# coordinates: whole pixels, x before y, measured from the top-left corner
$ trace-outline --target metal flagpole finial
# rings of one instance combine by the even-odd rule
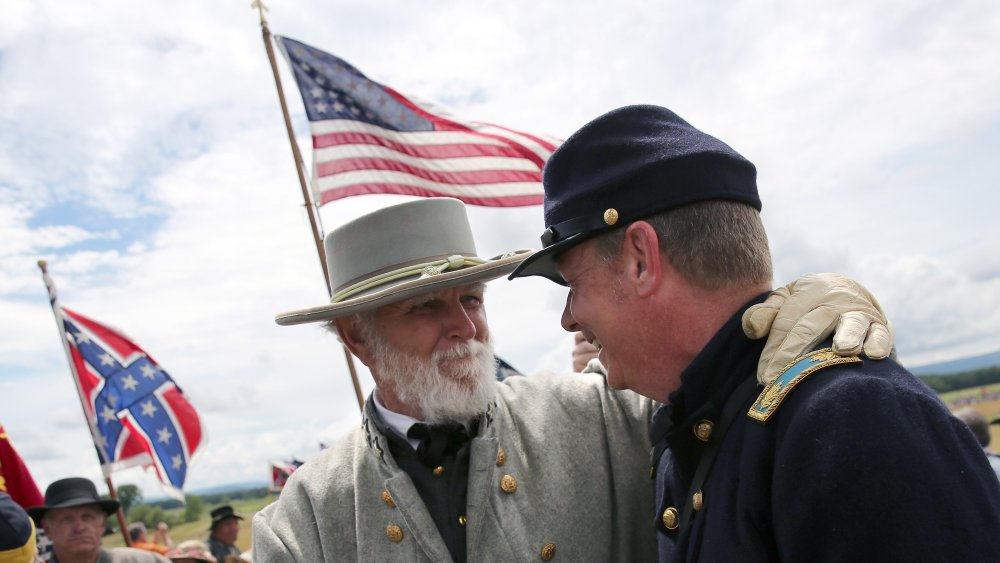
[[[264,13],[270,10],[266,6],[261,0],[254,0],[250,5],[252,9],[257,9],[259,13],[261,26],[267,26],[267,22]]]

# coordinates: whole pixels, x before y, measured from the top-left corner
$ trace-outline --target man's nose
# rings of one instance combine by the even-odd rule
[[[578,332],[581,330],[579,325],[573,316],[571,303],[572,295],[572,290],[567,295],[561,318],[561,325],[567,332]]]

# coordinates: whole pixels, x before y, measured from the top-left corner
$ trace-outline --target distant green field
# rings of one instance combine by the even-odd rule
[[[235,500],[229,503],[239,515],[243,516],[244,520],[240,521],[240,532],[238,537],[237,544],[241,551],[247,551],[251,546],[251,521],[254,515],[261,509],[277,499],[277,494],[262,498]],[[210,510],[216,506],[206,506],[205,510],[200,519],[189,523],[180,524],[170,529],[170,536],[175,545],[190,539],[207,540],[210,520]],[[102,542],[104,546],[110,547],[124,546],[124,540],[121,533],[105,536]],[[176,508],[166,512],[181,517],[183,513],[183,508]]]

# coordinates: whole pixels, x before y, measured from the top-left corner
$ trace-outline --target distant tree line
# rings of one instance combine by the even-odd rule
[[[919,378],[938,394],[966,388],[979,387],[996,383],[1000,383],[1000,365],[991,367],[944,375],[931,374],[919,376]]]
[[[136,485],[127,484],[117,487],[118,498],[128,522],[143,522],[149,528],[154,528],[160,522],[165,522],[171,527],[181,523],[193,522],[199,519],[207,506],[214,506],[228,503],[234,500],[252,499],[266,497],[268,493],[267,487],[251,488],[223,493],[203,495],[185,495],[185,503],[173,498],[143,503],[143,493]],[[183,511],[174,510],[183,507]]]

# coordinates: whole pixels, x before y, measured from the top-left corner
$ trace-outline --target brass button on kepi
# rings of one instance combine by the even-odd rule
[[[676,529],[678,526],[678,512],[674,507],[670,507],[663,511],[662,520],[665,527],[670,530]]]
[[[507,474],[502,476],[500,483],[500,487],[502,491],[509,494],[514,493],[517,489],[517,481],[512,475]]]
[[[552,560],[555,554],[556,548],[555,543],[546,543],[542,548],[540,552],[540,556],[541,560],[546,561]]]
[[[445,471],[445,469],[441,466],[437,466],[432,471],[435,476],[439,477],[443,475]]]
[[[700,489],[693,494],[692,499],[692,507],[694,511],[699,511],[703,506],[703,494]]]
[[[503,466],[506,461],[506,453],[504,448],[500,447],[497,452],[496,463],[497,466]]]
[[[617,210],[613,208],[608,208],[604,213],[603,217],[604,221],[607,225],[612,226],[617,223],[619,218],[619,214]]]
[[[393,508],[396,506],[393,499],[391,495],[388,491],[382,491],[381,497],[383,501],[389,508]]]
[[[467,517],[464,515],[460,515],[458,519],[460,526],[465,527],[467,523]]]
[[[693,429],[695,436],[700,440],[705,442],[709,441],[714,427],[714,423],[708,420],[704,419],[696,423]]]
[[[394,524],[389,524],[387,527],[386,532],[388,539],[393,542],[398,542],[402,541],[403,537],[403,531],[398,525]]]

